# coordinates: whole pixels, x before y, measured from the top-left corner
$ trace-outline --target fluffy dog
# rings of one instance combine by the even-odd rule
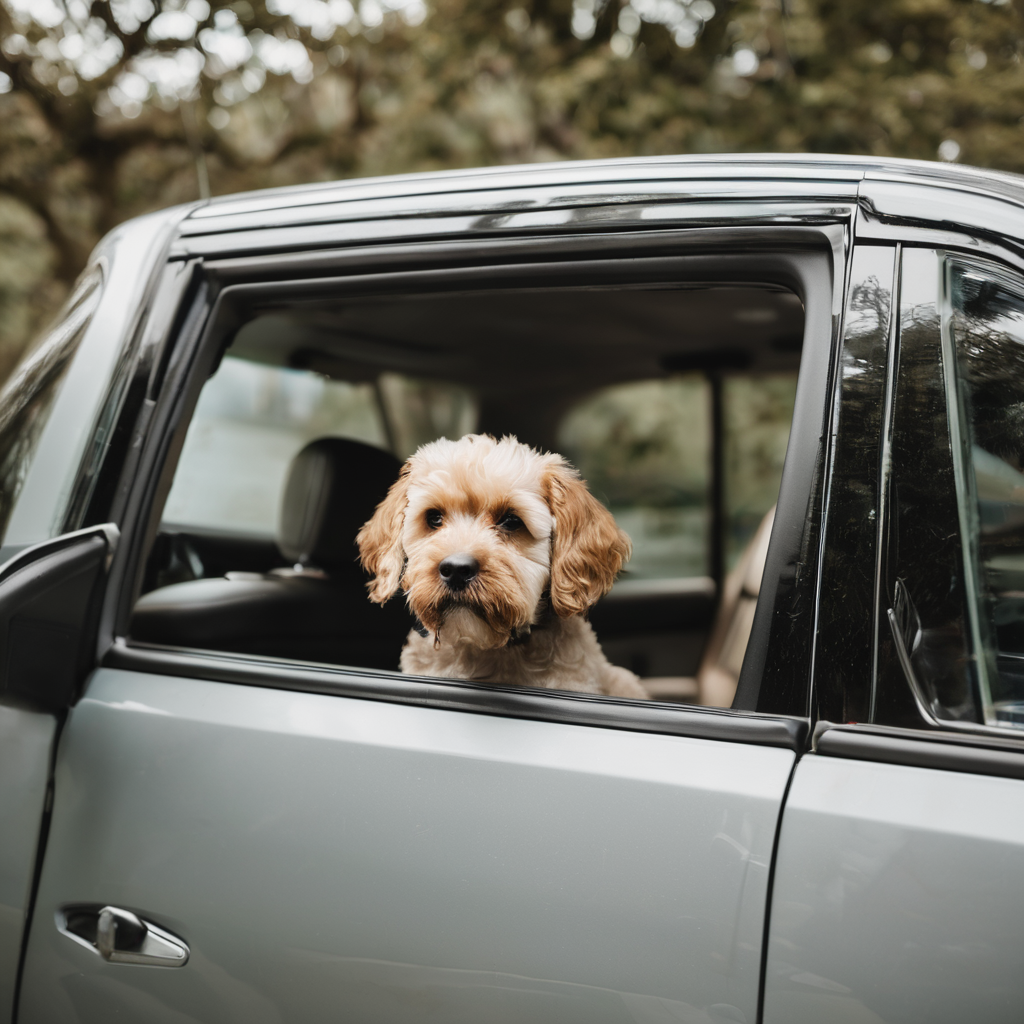
[[[648,696],[633,673],[608,663],[584,614],[610,587],[631,549],[630,538],[616,526],[611,514],[591,495],[577,473],[559,454],[542,454],[508,436],[470,435],[456,441],[442,439],[421,447],[404,465],[398,478],[357,537],[362,565],[375,578],[368,584],[371,600],[382,605],[402,589],[418,622],[402,650],[402,672],[644,699]]]

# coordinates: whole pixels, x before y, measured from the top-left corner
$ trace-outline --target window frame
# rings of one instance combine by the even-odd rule
[[[804,341],[794,420],[775,529],[765,577],[775,583],[808,551],[807,530],[818,530],[826,415],[830,402],[835,331],[836,285],[845,275],[834,261],[846,235],[842,216],[835,223],[803,226],[683,229],[476,244],[376,248],[371,269],[360,261],[361,250],[309,256],[282,268],[273,256],[206,262],[197,273],[202,285],[191,290],[191,307],[178,312],[176,331],[161,359],[167,370],[153,409],[135,479],[126,482],[125,538],[114,563],[99,642],[107,664],[137,670],[410,702],[449,707],[468,706],[479,712],[697,735],[709,730],[724,737],[776,744],[799,748],[806,730],[813,600],[813,573],[803,580],[804,613],[798,627],[775,604],[787,607],[796,599],[793,585],[764,587],[741,680],[746,711],[635,705],[603,697],[524,692],[455,681],[417,678],[359,668],[319,666],[127,643],[124,635],[141,581],[143,557],[156,531],[163,502],[201,386],[217,366],[226,339],[248,316],[251,304],[309,297],[323,290],[384,294],[413,288],[440,291],[483,285],[509,287],[537,282],[593,285],[604,280],[625,283],[684,280],[776,282],[797,291],[806,305]],[[804,675],[787,670],[788,691],[781,695],[761,683],[771,646],[775,668],[793,663],[792,652],[776,650],[795,634],[803,644]],[[775,634],[784,620],[789,632],[781,641]],[[309,259],[320,272],[312,276]]]
[[[878,639],[877,613],[883,537],[879,508],[885,507],[887,478],[881,467],[886,456],[885,440],[891,428],[892,380],[898,312],[900,247],[896,243],[871,239],[854,246],[846,282],[841,340],[831,415],[831,441],[818,578],[811,721],[853,722],[870,705]],[[875,277],[881,289],[889,288],[884,320],[875,332],[861,330],[853,309],[854,293]],[[873,414],[867,401],[863,412],[866,423],[851,417],[850,398],[868,381],[880,406]],[[859,630],[848,621],[858,608],[865,619]],[[851,552],[850,534],[858,545]]]

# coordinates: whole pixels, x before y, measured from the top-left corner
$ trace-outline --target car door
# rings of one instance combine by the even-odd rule
[[[115,640],[67,717],[55,758],[52,811],[21,979],[18,1021],[321,1021],[756,1021],[767,897],[779,814],[806,728],[802,716],[637,704],[575,694],[537,693],[367,671],[180,650],[146,649]],[[771,600],[751,640],[755,705],[806,706],[805,684],[790,671],[781,697],[767,668],[786,664],[772,622],[805,623],[810,609],[780,615],[795,592],[791,562],[817,524],[815,483],[831,356],[831,273],[806,293],[808,350],[801,373],[794,433],[780,497],[781,541],[769,551],[767,576],[790,584],[762,588]],[[204,343],[202,325],[220,323],[214,285],[198,290],[171,358],[139,473],[139,495],[157,487],[161,461],[218,352]],[[148,509],[140,496],[128,500],[121,551],[142,550]],[[101,629],[131,602],[132,575],[115,567]]]
[[[884,423],[882,446],[867,453],[861,487],[836,493],[838,540],[853,517],[877,518],[878,529],[858,556],[865,564],[853,593],[840,593],[826,573],[821,603],[837,602],[819,642],[815,747],[796,767],[782,821],[771,909],[764,1011],[764,1022],[843,1021],[1018,1021],[1024,1013],[1024,897],[1019,881],[1024,865],[1024,747],[1017,726],[1020,691],[1019,491],[1021,436],[1016,424],[1023,396],[1019,366],[1024,280],[1010,253],[1001,260],[923,246],[862,256],[854,277],[876,277],[880,289],[899,296],[897,322],[890,327],[881,316],[865,338],[889,373],[872,373],[871,399]],[[851,660],[829,629],[852,601],[876,608]],[[851,425],[864,418],[863,373],[844,388],[844,414]]]
[[[100,519],[92,528],[76,529],[74,508],[111,439],[103,408],[115,405],[125,380],[123,354],[138,323],[138,312],[152,297],[151,272],[162,265],[162,250],[181,211],[167,211],[121,227],[98,246],[55,321],[31,344],[0,390],[0,724],[0,972],[0,1021],[11,1020],[39,861],[45,841],[55,745],[65,709],[76,694],[84,673],[95,664],[97,617],[104,581],[119,538],[117,527]]]

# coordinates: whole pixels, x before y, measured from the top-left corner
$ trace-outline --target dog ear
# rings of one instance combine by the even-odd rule
[[[555,521],[552,557],[550,591],[552,608],[559,617],[566,618],[584,613],[610,589],[623,564],[631,555],[631,542],[627,534],[618,528],[612,515],[589,491],[574,469],[563,462],[552,467],[546,478],[547,500]]]
[[[406,461],[401,470],[399,476],[377,508],[373,516],[361,528],[356,539],[360,554],[361,565],[375,578],[368,583],[370,600],[382,605],[397,592],[401,579],[406,555],[402,543],[402,532],[411,472],[411,463]]]

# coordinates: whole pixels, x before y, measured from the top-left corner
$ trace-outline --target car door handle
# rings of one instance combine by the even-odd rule
[[[111,963],[172,967],[182,967],[189,959],[189,948],[183,940],[130,911],[111,906],[85,905],[72,905],[61,908],[57,916],[57,927],[61,933],[97,953]]]

